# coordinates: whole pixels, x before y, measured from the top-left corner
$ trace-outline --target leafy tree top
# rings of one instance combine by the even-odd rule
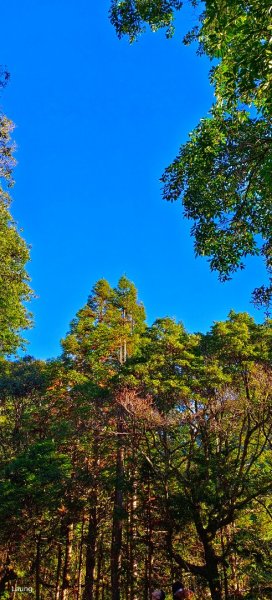
[[[71,324],[70,330],[63,342],[64,356],[71,366],[87,375],[93,382],[102,385],[117,372],[128,356],[132,355],[136,349],[139,337],[145,326],[145,312],[142,304],[138,302],[136,287],[126,278],[122,276],[116,288],[112,288],[106,280],[99,280],[94,286],[91,294],[86,305],[80,309]]]

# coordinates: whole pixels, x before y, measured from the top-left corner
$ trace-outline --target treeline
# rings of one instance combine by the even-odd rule
[[[0,360],[1,427],[0,432],[1,556],[0,597],[16,599],[22,589],[27,597],[39,600],[134,600],[149,597],[150,590],[159,587],[169,594],[173,579],[182,579],[199,600],[270,599],[272,594],[271,549],[272,528],[271,475],[271,376],[272,327],[270,320],[259,326],[249,315],[231,312],[227,321],[214,324],[208,334],[188,334],[182,325],[169,318],[158,319],[151,327],[146,326],[144,308],[138,301],[135,286],[123,276],[114,290],[104,279],[95,285],[86,305],[78,312],[62,345],[63,353],[60,359],[46,362],[27,357],[16,361]]]

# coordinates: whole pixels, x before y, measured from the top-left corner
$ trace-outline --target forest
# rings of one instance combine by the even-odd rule
[[[32,295],[27,267],[29,249],[11,214],[10,188],[13,184],[14,155],[13,124],[4,114],[0,115],[0,491],[0,598],[13,600],[21,597],[38,600],[148,600],[153,589],[161,589],[171,596],[172,582],[180,579],[196,600],[272,600],[272,519],[271,476],[272,408],[271,230],[271,81],[271,9],[265,0],[207,1],[201,4],[196,26],[186,35],[185,44],[198,42],[199,50],[217,61],[210,72],[216,100],[208,117],[203,118],[162,178],[164,198],[169,201],[181,200],[185,217],[191,219],[196,255],[206,256],[223,282],[244,266],[248,254],[263,258],[267,271],[267,282],[253,290],[253,302],[264,311],[261,323],[246,312],[230,311],[227,320],[215,321],[207,332],[189,333],[181,322],[166,315],[149,324],[135,285],[123,272],[114,288],[104,277],[95,283],[83,307],[76,313],[61,344],[61,356],[43,361],[22,352],[24,330],[32,326],[32,316],[27,307]],[[112,0],[109,17],[119,37],[128,36],[133,43],[146,28],[166,30],[166,36],[174,36],[174,17],[183,7],[178,0]],[[10,75],[4,66],[0,74],[3,92]]]

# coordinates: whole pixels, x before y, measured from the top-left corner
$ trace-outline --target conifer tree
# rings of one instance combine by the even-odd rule
[[[85,307],[78,312],[69,332],[63,343],[64,353],[64,359],[70,367],[82,373],[97,388],[95,403],[99,402],[102,387],[102,396],[108,394],[114,404],[114,411],[116,426],[116,465],[112,531],[111,560],[111,578],[112,592],[114,600],[118,600],[120,596],[120,583],[122,552],[122,537],[124,466],[124,444],[122,438],[124,431],[124,417],[122,409],[116,400],[118,396],[118,377],[113,385],[112,380],[117,376],[128,357],[136,351],[140,333],[143,332],[145,315],[143,306],[138,302],[136,287],[124,276],[119,280],[117,288],[111,288],[107,281],[101,280],[96,283]],[[94,585],[95,550],[98,536],[98,519],[97,512],[98,492],[94,477],[94,484],[89,497],[90,506],[86,572],[84,600],[93,600]],[[93,439],[93,447],[96,469],[100,462],[99,441],[98,433]]]

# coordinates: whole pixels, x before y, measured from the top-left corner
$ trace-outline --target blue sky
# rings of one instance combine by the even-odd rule
[[[12,79],[1,98],[2,109],[16,124],[14,135],[17,145],[16,184],[12,191],[14,216],[32,248],[29,270],[37,297],[31,306],[35,319],[35,328],[27,334],[29,340],[28,353],[41,358],[55,357],[60,353],[59,339],[64,336],[75,313],[85,302],[95,281],[103,276],[114,286],[122,273],[133,280],[146,307],[149,324],[157,317],[167,315],[182,321],[189,331],[206,331],[214,320],[225,319],[230,309],[248,311],[261,321],[262,315],[254,310],[249,300],[252,288],[264,282],[264,267],[256,260],[250,260],[246,270],[237,274],[230,283],[220,284],[204,258],[195,260],[189,222],[183,220],[180,203],[168,204],[161,199],[159,176],[177,153],[180,145],[187,140],[189,132],[207,112],[213,100],[213,91],[208,81],[209,61],[196,55],[195,48],[182,46],[182,36],[194,23],[193,8],[183,11],[178,20],[176,36],[168,41],[162,32],[145,34],[132,46],[125,40],[119,41],[108,19],[109,0],[69,0],[10,0],[2,6],[1,63],[7,65]]]

